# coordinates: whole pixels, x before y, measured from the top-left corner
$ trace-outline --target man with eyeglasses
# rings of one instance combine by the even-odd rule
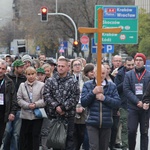
[[[111,72],[113,72],[111,74],[115,77],[118,72],[118,67],[119,69],[122,65],[122,57],[119,55],[115,55],[114,57],[113,55],[112,64]]]
[[[119,122],[119,126],[118,127],[118,122],[120,117],[119,112],[117,110],[113,110],[113,124],[112,131],[113,131],[111,135],[111,137],[115,138],[116,136],[114,132],[116,132],[115,130],[116,126],[118,130],[117,131],[117,136],[115,144],[115,148],[121,148],[121,137],[120,133],[121,127]],[[115,76],[117,75],[118,71],[122,66],[123,65],[122,62],[122,57],[119,55],[115,55],[114,57],[113,55],[112,61],[111,76],[111,77],[114,81]],[[109,144],[112,145],[109,147],[112,147],[113,144]],[[111,140],[110,143],[112,143]]]
[[[119,69],[117,74],[114,80],[115,84],[116,84],[119,95],[121,99],[121,106],[119,110],[120,114],[120,118],[118,118],[115,116],[113,117],[116,117],[116,123],[114,123],[114,128],[112,128],[112,134],[110,144],[110,149],[113,150],[115,145],[115,140],[117,135],[117,131],[119,122],[120,121],[122,127],[121,134],[122,146],[124,150],[126,150],[128,146],[127,128],[127,99],[125,97],[125,93],[123,91],[123,83],[125,75],[125,73],[133,69],[134,67],[134,59],[130,56],[125,59],[124,67],[123,65],[122,68]]]
[[[140,140],[140,150],[148,150],[148,135],[149,121],[148,117],[145,116],[145,109],[143,106],[143,96],[146,89],[150,80],[150,72],[145,69],[146,57],[143,53],[137,53],[134,58],[135,64],[135,68],[125,74],[125,77],[123,85],[123,89],[127,100],[128,118],[128,138],[129,150],[134,150],[136,145],[136,136],[137,132],[138,124],[140,124],[140,135],[141,133]]]

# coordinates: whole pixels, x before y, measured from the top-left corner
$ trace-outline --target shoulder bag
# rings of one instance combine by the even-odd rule
[[[44,108],[35,108],[33,111],[33,112],[35,116],[36,117],[40,119],[43,118],[47,118],[47,115]],[[30,101],[30,103],[32,103],[32,99],[30,98],[28,90],[26,85],[24,83],[26,91]]]

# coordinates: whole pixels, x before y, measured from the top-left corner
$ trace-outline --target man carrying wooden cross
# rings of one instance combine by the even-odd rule
[[[112,111],[115,107],[115,109],[119,108],[120,104],[121,101],[119,96],[118,93],[116,85],[112,82],[108,82],[106,79],[106,69],[102,64],[101,81],[101,86],[97,86],[97,66],[95,69],[95,79],[89,81],[84,83],[81,96],[81,103],[83,107],[87,107],[88,109],[87,121],[86,122],[89,139],[90,150],[108,150],[110,136],[111,134],[111,128],[113,123],[112,118]]]
[[[89,137],[89,141],[90,149],[93,150],[108,150],[109,142],[111,131],[112,123],[113,125],[112,118],[112,109],[117,108],[119,108],[120,104],[120,100],[116,86],[116,85],[106,80],[106,68],[102,65],[101,67],[102,53],[101,55],[102,43],[102,33],[105,32],[119,33],[121,30],[121,28],[102,28],[103,16],[103,10],[99,8],[98,13],[98,28],[79,28],[79,32],[82,33],[98,33],[98,40],[97,61],[97,66],[95,69],[95,79],[89,81],[85,83],[84,84],[81,96],[81,103],[83,107],[88,107],[88,112],[87,125],[87,129]]]

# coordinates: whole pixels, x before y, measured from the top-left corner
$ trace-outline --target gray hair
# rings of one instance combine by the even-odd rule
[[[0,62],[3,66],[4,64],[7,69],[7,64],[5,60],[1,59],[0,58]]]

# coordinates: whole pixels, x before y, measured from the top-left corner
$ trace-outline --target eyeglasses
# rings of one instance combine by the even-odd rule
[[[114,60],[114,62],[123,62],[120,60]]]
[[[135,61],[143,61],[143,59],[135,59]]]
[[[73,66],[81,66],[81,64],[79,63],[77,64],[73,64]]]

